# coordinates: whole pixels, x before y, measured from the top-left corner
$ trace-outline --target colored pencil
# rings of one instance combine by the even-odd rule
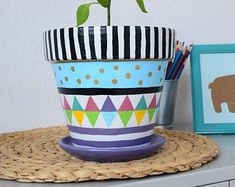
[[[189,57],[192,46],[192,45],[184,47],[185,44],[186,43],[177,41],[176,44],[175,54],[175,58],[171,61],[168,62],[168,65],[166,75],[166,80],[172,80],[179,79],[181,74],[182,74],[184,68],[186,64],[188,57]]]

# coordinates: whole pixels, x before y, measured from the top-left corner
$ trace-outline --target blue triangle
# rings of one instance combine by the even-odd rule
[[[112,122],[113,122],[115,115],[116,117],[117,112],[101,112],[103,117],[105,121],[107,126],[110,127]]]

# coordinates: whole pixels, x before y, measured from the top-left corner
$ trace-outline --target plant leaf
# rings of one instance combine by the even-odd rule
[[[97,0],[99,3],[100,4],[104,7],[106,8],[109,7],[110,3],[110,0]]]
[[[142,12],[147,13],[148,13],[145,7],[143,0],[136,0],[136,1],[138,5],[142,11]]]
[[[76,14],[77,22],[77,26],[79,26],[83,24],[85,22],[86,22],[89,16],[89,11],[90,13],[89,9],[92,4],[99,4],[95,2],[96,3],[91,3],[80,5],[77,10]]]

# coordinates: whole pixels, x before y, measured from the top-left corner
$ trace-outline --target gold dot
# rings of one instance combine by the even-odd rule
[[[61,66],[58,66],[58,69],[61,71],[62,70]]]
[[[81,79],[77,79],[77,83],[80,84],[81,84],[82,80],[81,82]]]
[[[60,83],[63,84],[63,82],[64,81],[60,80]]]
[[[112,82],[113,84],[117,84],[118,80],[117,82],[117,79],[113,79]]]
[[[138,66],[137,64],[135,67],[136,70],[139,70],[140,68],[139,64]]]
[[[68,77],[67,76],[64,78],[66,80],[64,81],[68,81]]]
[[[116,72],[119,68],[120,67],[116,65],[115,67],[114,65],[114,70],[116,70]]]
[[[92,77],[88,74],[86,74],[85,78],[88,80]]]
[[[99,84],[99,80],[95,79],[94,82],[95,85],[98,85]]]
[[[160,82],[162,82],[162,76],[160,79]]]
[[[152,72],[148,72],[148,77],[151,77],[152,76]]]
[[[161,65],[158,66],[158,71],[162,70],[161,69]]]
[[[139,80],[138,83],[138,85],[142,85],[143,84],[143,80]]]
[[[126,73],[126,78],[129,79],[130,79],[131,75],[130,73]]]
[[[104,73],[104,69],[102,68],[100,68],[99,71],[100,73]]]
[[[73,71],[75,71],[75,67],[73,65],[71,68],[71,71],[75,72]]]

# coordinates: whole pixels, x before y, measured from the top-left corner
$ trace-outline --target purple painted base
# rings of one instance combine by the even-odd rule
[[[150,143],[145,144],[137,146],[123,147],[113,147],[101,148],[73,145],[70,137],[69,136],[62,138],[59,142],[59,144],[63,150],[64,150],[70,154],[80,159],[92,161],[103,162],[117,162],[128,161],[143,158],[148,156],[152,154],[158,149],[165,143],[165,141],[163,137],[158,135],[154,135]]]

